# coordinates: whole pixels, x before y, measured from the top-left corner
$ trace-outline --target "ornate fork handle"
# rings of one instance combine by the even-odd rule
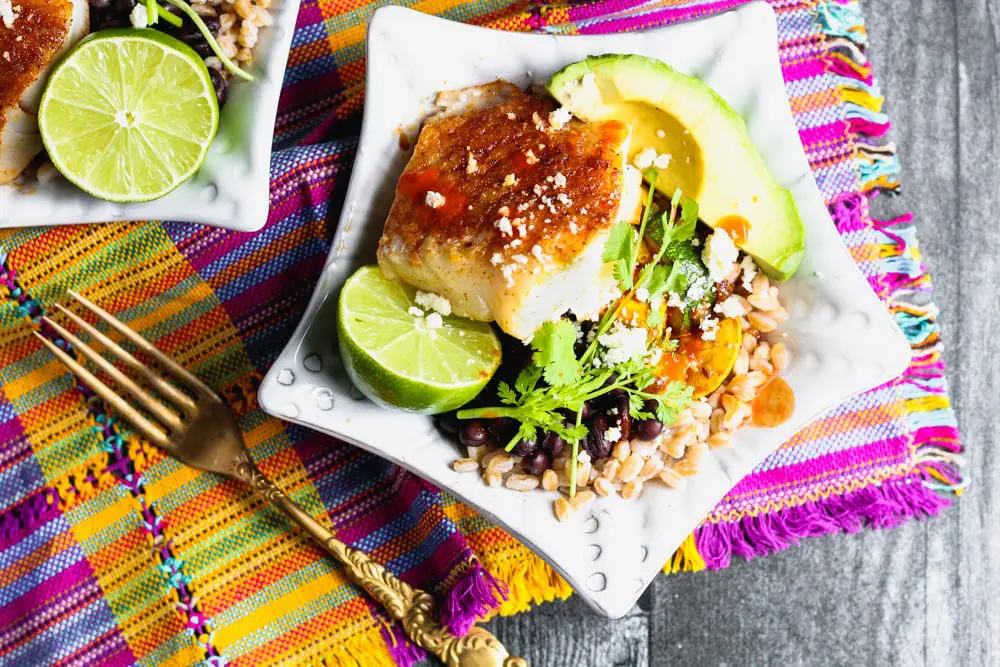
[[[436,619],[436,604],[432,596],[401,581],[380,564],[370,559],[366,554],[343,543],[290,499],[259,470],[247,455],[243,454],[236,460],[233,472],[235,477],[248,484],[264,498],[273,503],[306,531],[345,567],[350,578],[362,587],[386,609],[391,617],[402,622],[407,635],[418,645],[437,656],[450,667],[527,667],[527,662],[519,657],[511,656],[497,638],[476,625],[463,637],[455,636]]]

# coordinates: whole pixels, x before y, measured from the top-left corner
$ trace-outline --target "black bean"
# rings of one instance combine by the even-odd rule
[[[221,27],[219,18],[215,16],[203,16],[202,19],[211,35],[217,37],[220,31]],[[201,34],[199,30],[197,34]]]
[[[663,425],[659,420],[654,419],[637,421],[633,425],[634,435],[642,440],[651,440],[661,433]]]
[[[109,8],[111,5],[111,0],[90,0],[89,5],[92,11],[98,10],[103,10]]]
[[[523,459],[522,463],[524,464],[526,470],[533,475],[540,475],[551,466],[552,460],[549,454],[542,451],[538,451]]]
[[[588,420],[592,413],[592,409],[591,402],[587,402],[583,403],[582,408],[580,415],[582,421]]]
[[[658,406],[658,402],[653,399],[647,399],[643,405],[643,411],[651,414],[655,414]]]
[[[630,401],[627,395],[619,399],[617,407],[616,424],[621,432],[621,439],[625,440],[629,440],[631,435],[632,418],[630,412]]]
[[[217,97],[219,106],[223,106],[227,98],[228,90],[228,81],[221,72],[213,68],[208,68]]]
[[[602,414],[599,413],[594,415],[590,423],[588,434],[585,441],[585,449],[593,460],[601,459],[606,457],[611,453],[612,443],[607,441],[606,433],[608,426],[607,418]]]
[[[519,428],[519,422],[513,418],[507,417],[500,417],[489,421],[488,428],[493,437],[504,446],[505,446],[513,439]]]
[[[481,446],[486,443],[489,438],[489,433],[484,425],[479,420],[473,420],[463,424],[459,433],[460,442],[464,445],[469,446]]]
[[[516,455],[524,457],[530,456],[537,452],[539,448],[537,440],[534,438],[529,438],[524,440],[523,440],[516,445],[513,450]]]
[[[454,436],[458,433],[460,424],[459,421],[453,412],[439,414],[435,418],[435,423],[440,430],[447,435]]]
[[[542,449],[553,457],[558,456],[563,450],[566,443],[558,434],[550,431],[546,433],[541,443]]]
[[[191,41],[183,40],[181,41],[187,41],[188,45],[203,59],[213,56],[214,53],[206,40],[202,38],[198,39],[192,39]]]

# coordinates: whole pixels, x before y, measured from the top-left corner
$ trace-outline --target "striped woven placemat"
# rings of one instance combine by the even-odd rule
[[[31,335],[45,311],[72,287],[95,300],[190,367],[232,402],[259,466],[311,513],[334,526],[343,540],[368,552],[405,580],[442,594],[449,621],[458,627],[496,605],[490,572],[508,585],[502,614],[571,593],[565,582],[511,537],[454,499],[384,461],[335,440],[268,417],[255,405],[255,386],[296,325],[326,256],[352,164],[363,96],[365,24],[378,3],[304,0],[289,62],[276,130],[269,223],[261,232],[245,234],[176,223],[123,224],[0,232],[0,664],[148,665],[408,664],[420,654],[305,536],[238,484],[193,471],[166,457],[109,417],[105,406],[73,381]],[[810,164],[846,245],[913,345],[913,364],[903,376],[840,406],[793,438],[730,492],[666,567],[670,570],[726,567],[733,554],[751,557],[779,550],[806,536],[898,524],[908,518],[932,515],[949,502],[942,491],[960,491],[959,438],[946,393],[935,312],[910,217],[880,222],[869,215],[871,197],[897,191],[899,164],[883,137],[890,126],[865,54],[866,34],[856,2],[774,0],[787,92]],[[408,4],[419,10],[503,29],[575,34],[643,29],[731,8],[738,0],[678,3],[625,0],[562,5],[482,1],[430,0]]]

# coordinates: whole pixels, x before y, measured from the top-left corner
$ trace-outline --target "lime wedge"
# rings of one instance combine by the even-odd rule
[[[83,40],[52,70],[39,107],[39,128],[47,153],[58,170],[71,182],[95,197],[115,202],[142,202],[162,197],[189,178],[201,166],[218,126],[219,109],[213,85],[203,60],[187,45],[154,29],[114,29],[97,32]]]
[[[501,355],[500,343],[489,324],[452,316],[441,317],[434,313],[416,314],[415,290],[409,286],[387,279],[376,265],[359,268],[346,282],[339,297],[338,318],[339,346],[345,367],[351,379],[360,391],[377,403],[423,414],[434,414],[458,408],[472,399],[482,390],[499,366]]]

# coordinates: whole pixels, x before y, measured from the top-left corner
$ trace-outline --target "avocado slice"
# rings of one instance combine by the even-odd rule
[[[588,121],[616,119],[628,123],[632,129],[629,160],[648,147],[671,157],[668,167],[659,170],[655,187],[669,197],[677,187],[699,203],[701,219],[714,228],[746,230],[746,240],[736,243],[755,260],[770,277],[783,281],[795,273],[803,256],[804,232],[802,221],[791,194],[777,184],[749,137],[744,121],[715,91],[697,79],[677,71],[661,61],[643,56],[611,54],[587,58],[558,71],[546,84],[551,95],[580,119]]]

